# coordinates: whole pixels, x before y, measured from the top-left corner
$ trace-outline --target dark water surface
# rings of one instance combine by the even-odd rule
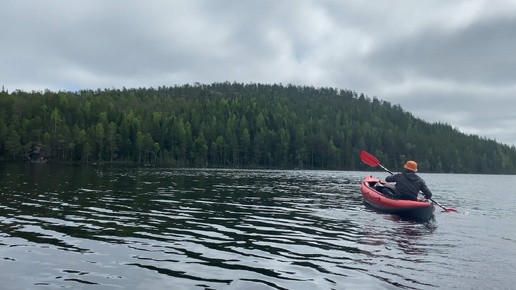
[[[154,168],[62,166],[48,164],[32,165],[0,164],[0,289],[333,289],[514,289],[516,280],[516,180],[516,176],[421,174],[434,193],[434,198],[444,206],[467,212],[461,214],[444,212],[438,208],[432,220],[426,223],[403,220],[394,215],[378,213],[364,206],[360,192],[360,182],[368,173],[385,179],[385,172],[297,171],[237,170],[209,170]]]

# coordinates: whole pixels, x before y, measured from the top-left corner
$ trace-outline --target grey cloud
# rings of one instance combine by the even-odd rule
[[[403,76],[412,75],[422,76],[434,79],[448,79],[463,83],[488,83],[492,85],[511,85],[514,81],[514,76],[516,72],[516,39],[511,36],[516,29],[516,18],[498,18],[476,22],[464,28],[451,30],[437,27],[428,28],[413,35],[387,43],[376,49],[365,61],[370,65],[384,69],[383,77],[394,76],[396,80]],[[394,69],[399,74],[391,74]]]

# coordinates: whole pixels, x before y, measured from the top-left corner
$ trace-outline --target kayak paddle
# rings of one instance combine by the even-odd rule
[[[375,167],[379,166],[384,170],[393,175],[393,173],[389,170],[380,164],[377,158],[365,151],[362,151],[361,153],[361,157],[362,161],[371,166]]]
[[[394,174],[389,170],[380,164],[380,163],[377,158],[365,151],[361,151],[361,160],[367,164],[374,167],[380,166],[381,168],[392,175]],[[446,211],[457,212],[459,212],[457,210],[449,208],[447,208],[438,203],[431,198],[429,199]]]

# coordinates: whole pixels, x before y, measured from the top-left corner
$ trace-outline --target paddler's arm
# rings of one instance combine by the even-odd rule
[[[393,174],[395,175],[390,175],[385,178],[386,181],[389,182],[397,182],[397,181],[399,174]]]
[[[422,186],[421,185],[421,190],[424,195],[426,199],[430,199],[432,197],[432,193],[426,185],[424,182]]]

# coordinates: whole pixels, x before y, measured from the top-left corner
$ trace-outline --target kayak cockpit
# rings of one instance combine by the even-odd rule
[[[371,176],[367,176],[363,181],[361,187],[361,192],[365,202],[372,207],[381,211],[390,213],[394,213],[399,215],[403,215],[419,219],[429,219],[435,210],[435,207],[433,203],[421,198],[417,200],[412,200],[398,199],[392,196],[382,193],[382,189],[379,187],[385,187],[394,188],[391,184],[385,182]]]

